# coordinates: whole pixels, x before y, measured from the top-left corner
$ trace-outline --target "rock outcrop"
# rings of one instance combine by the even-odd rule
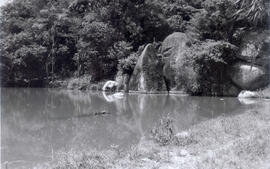
[[[229,74],[233,82],[239,87],[244,90],[254,90],[266,87],[269,81],[267,72],[263,67],[241,62],[239,63],[237,63],[232,66],[229,71],[230,71]]]
[[[129,83],[129,90],[132,91],[136,91],[144,93],[152,93],[156,92],[167,91],[166,85],[162,74],[162,65],[160,62],[158,57],[157,57],[155,49],[152,44],[148,44],[145,48],[138,60],[131,77]]]
[[[270,69],[270,32],[267,30],[256,30],[247,32],[243,38],[240,46],[239,53],[237,57],[242,61],[234,64],[230,69],[229,74],[233,82],[239,87],[243,90],[252,90],[261,89],[267,86],[269,83],[270,75],[269,77]]]
[[[168,36],[163,42],[161,48],[162,59],[158,58],[155,49],[151,44],[147,45],[139,58],[131,77],[127,77],[122,79],[125,91],[135,91],[147,93],[152,92],[168,91],[173,92],[187,92],[191,95],[193,91],[189,89],[195,83],[195,87],[199,86],[202,89],[199,89],[199,94],[206,95],[229,96],[237,96],[243,90],[248,90],[252,91],[265,88],[269,83],[270,78],[269,74],[270,70],[270,31],[256,31],[248,33],[247,36],[242,38],[242,41],[238,47],[221,41],[214,41],[200,42],[199,40],[194,43],[194,40],[185,33],[176,32]],[[204,67],[211,69],[207,71],[197,70],[200,66],[198,62],[186,62],[190,59],[204,59],[206,56],[206,63],[202,63]],[[213,62],[207,62],[207,56],[214,60]],[[214,56],[208,56],[212,54]]]
[[[205,74],[199,74],[203,71],[196,71],[201,65],[192,65],[196,62],[190,62],[188,57],[199,57],[203,58],[202,54],[203,55],[207,55],[212,51],[220,48],[224,48],[224,51],[229,49],[231,47],[223,47],[227,45],[225,43],[213,41],[207,41],[204,43],[195,43],[195,45],[192,45],[194,40],[191,39],[191,37],[184,33],[177,32],[170,35],[163,41],[161,50],[162,52],[164,64],[163,70],[163,74],[165,78],[166,83],[170,91],[173,92],[179,91],[193,93],[189,90],[192,89],[193,91],[193,86],[199,88],[202,95],[230,96],[237,96],[241,89],[231,83],[226,74],[226,65],[222,63],[213,62],[208,64],[211,64],[211,68],[215,68],[209,75]],[[204,88],[205,84],[212,84],[212,86],[207,85],[207,88]],[[227,56],[233,53],[227,52]],[[219,52],[223,55],[222,50],[216,52]],[[196,81],[201,78],[200,82]],[[197,59],[195,58],[189,58],[192,59]],[[193,54],[190,53],[193,52]],[[201,80],[204,79],[204,81]]]
[[[176,89],[176,85],[175,74],[176,70],[175,64],[178,59],[181,59],[186,51],[186,50],[190,45],[190,40],[188,36],[186,34],[178,32],[176,32],[170,35],[163,41],[161,50],[163,57],[164,66],[163,69],[163,74],[165,78],[166,83],[168,86],[169,90],[178,90]]]

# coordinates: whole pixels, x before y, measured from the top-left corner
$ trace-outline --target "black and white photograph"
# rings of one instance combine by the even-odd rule
[[[6,169],[270,169],[270,0],[0,0],[0,169]]]

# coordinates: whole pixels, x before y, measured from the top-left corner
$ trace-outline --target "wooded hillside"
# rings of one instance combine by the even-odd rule
[[[131,74],[138,58],[146,44],[153,42],[160,58],[160,44],[167,36],[174,32],[182,32],[195,39],[190,45],[195,48],[191,54],[194,61],[193,66],[200,62],[206,73],[214,68],[208,64],[204,65],[204,59],[219,61],[229,61],[234,58],[225,58],[229,55],[224,55],[225,50],[210,50],[207,56],[198,54],[210,45],[222,45],[227,44],[233,50],[240,46],[243,35],[249,30],[267,29],[267,21],[269,14],[269,2],[264,0],[215,0],[98,0],[15,0],[1,8],[1,29],[0,33],[2,86],[15,86],[44,87],[51,81],[87,75],[91,78],[91,82],[96,83],[103,80],[114,79],[117,74]]]

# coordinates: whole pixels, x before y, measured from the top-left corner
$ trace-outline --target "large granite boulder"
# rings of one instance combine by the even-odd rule
[[[177,32],[170,35],[163,41],[161,49],[164,63],[163,70],[165,81],[170,91],[185,91],[186,85],[182,89],[180,83],[184,82],[189,85],[189,81],[193,85],[191,75],[203,77],[200,79],[205,79],[205,82],[201,81],[199,85],[201,85],[205,88],[203,84],[209,84],[209,90],[203,90],[201,94],[204,95],[237,96],[241,90],[254,90],[263,88],[268,85],[269,81],[270,61],[270,31],[258,30],[255,31],[246,33],[246,36],[243,36],[241,43],[238,48],[226,47],[220,42],[213,42],[193,43],[193,39],[186,34]],[[206,74],[196,74],[191,65],[190,66],[185,64],[186,57],[189,57],[189,51],[199,55],[204,52],[207,54],[212,52],[212,49],[219,49],[223,56],[227,64],[217,63],[211,63],[211,68],[212,72],[208,72],[209,76]],[[187,69],[180,65],[184,65],[191,69]],[[183,72],[179,76],[179,72]],[[184,78],[180,77],[184,75]],[[195,43],[195,48],[193,49]],[[227,60],[227,58],[232,58]]]
[[[195,62],[190,62],[187,57],[193,57],[193,55],[199,56],[204,54],[205,55],[209,55],[212,51],[217,49],[221,52],[225,51],[228,53],[221,53],[232,58],[234,57],[234,52],[227,52],[230,50],[236,50],[228,44],[220,42],[212,41],[208,41],[200,42],[184,33],[177,32],[170,35],[163,41],[161,49],[164,63],[163,72],[167,86],[172,93],[181,91],[194,94],[195,89],[200,87],[203,89],[197,90],[203,95],[228,96],[237,96],[241,90],[238,87],[231,83],[226,74],[226,69],[227,65],[220,63],[212,62],[211,64],[212,72],[207,72],[210,74],[199,74],[203,73],[195,70],[193,66]],[[200,78],[205,80],[199,82],[196,80]],[[192,43],[196,41],[198,43]]]
[[[184,52],[185,53],[187,48],[189,48],[190,44],[190,39],[186,34],[178,32],[176,32],[170,35],[163,41],[161,49],[163,58],[164,65],[163,68],[163,74],[165,78],[166,83],[168,86],[169,90],[177,90],[176,87],[175,72],[176,70],[175,63],[184,56]]]
[[[251,31],[245,34],[245,35],[242,39],[242,41],[240,47],[240,52],[238,56],[238,58],[246,62],[255,64],[261,66],[266,67],[264,68],[269,68],[270,60],[270,32],[267,30],[257,30],[255,31]]]
[[[129,90],[132,91],[136,91],[146,93],[152,93],[164,91],[167,91],[166,85],[162,74],[162,65],[160,62],[158,57],[157,57],[155,49],[152,44],[148,44],[145,48],[138,60],[131,77],[130,79],[129,86]]]
[[[234,84],[235,84],[240,88],[244,90],[254,90],[262,88],[267,86],[269,82],[269,77],[267,72],[265,68],[260,66],[253,65],[248,63],[247,63],[240,62],[235,64],[229,68],[229,75]]]

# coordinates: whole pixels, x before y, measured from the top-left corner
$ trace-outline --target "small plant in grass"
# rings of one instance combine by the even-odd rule
[[[176,134],[174,138],[174,144],[178,146],[186,146],[192,144],[192,143],[195,144],[197,143],[197,141],[194,136],[195,135],[187,131],[183,131],[181,132]]]
[[[176,133],[174,122],[172,118],[168,115],[162,117],[159,122],[157,122],[151,132],[153,140],[162,146],[168,145],[185,146],[189,145],[193,143],[197,143],[196,139],[195,139],[193,134],[188,131],[183,131],[179,133]]]
[[[173,143],[172,142],[174,138],[174,127],[172,118],[169,117],[169,115],[162,117],[159,122],[155,125],[151,132],[152,136],[153,139],[159,144],[163,146],[167,145],[171,143]]]

